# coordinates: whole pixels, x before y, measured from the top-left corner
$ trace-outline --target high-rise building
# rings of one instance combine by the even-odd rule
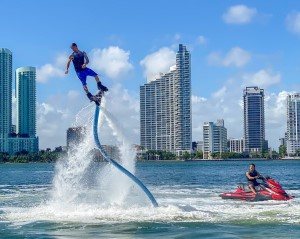
[[[12,52],[9,50],[5,48],[0,48],[0,138],[8,138],[11,131],[12,123]]]
[[[299,153],[300,149],[300,93],[294,93],[296,94],[291,94],[287,96],[287,139],[286,137],[287,152],[288,156],[292,156],[298,153]]]
[[[204,142],[202,141],[197,141],[197,146],[196,150],[199,151],[203,152],[204,150]]]
[[[224,125],[224,121],[225,120],[221,119],[216,122],[217,123],[211,122],[205,122],[203,126],[203,155],[204,159],[208,159],[210,158],[212,153],[216,153],[217,152],[221,154],[222,153],[228,151],[227,148],[227,130]]]
[[[5,48],[0,48],[0,152],[6,152],[8,148],[8,139],[10,135],[12,127],[12,52]]]
[[[183,151],[190,151],[192,144],[191,117],[191,69],[190,54],[186,47],[180,44],[179,49],[176,55],[176,67],[172,67],[168,73],[162,75],[157,79],[147,83],[140,87],[140,113],[141,133],[140,137],[142,146],[146,149],[171,151],[180,155]]]
[[[232,152],[239,153],[243,153],[245,150],[245,141],[242,137],[242,139],[229,139],[228,141],[229,147],[229,151]]]
[[[249,153],[261,153],[267,149],[265,137],[265,117],[264,112],[265,114],[264,107],[264,90],[257,87],[246,87],[243,92],[244,114],[244,131],[245,147],[245,151]]]
[[[18,110],[17,114],[19,117],[22,113],[22,118],[18,117],[17,128],[12,123],[12,54],[8,49],[0,48],[0,152],[6,152],[10,154],[23,151],[30,152],[34,152],[38,151],[38,139],[35,134],[35,106],[36,102],[35,95],[35,74],[34,77],[34,89],[30,88],[27,81],[20,75],[16,75],[17,84],[16,85],[16,91],[18,102]],[[21,129],[26,129],[26,132],[15,132]],[[30,111],[31,115],[25,113]],[[29,97],[30,93],[32,97]]]
[[[16,88],[17,110],[17,132],[16,132],[19,136],[32,137],[36,137],[36,69],[33,67],[21,67],[16,70]]]

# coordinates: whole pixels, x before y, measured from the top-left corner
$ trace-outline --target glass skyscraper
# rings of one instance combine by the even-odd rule
[[[244,110],[244,131],[245,147],[245,151],[249,153],[261,153],[267,148],[265,138],[265,125],[264,94],[264,90],[259,88],[260,87],[245,87],[243,96]]]
[[[140,123],[141,128],[140,135],[141,145],[146,149],[171,151],[180,155],[183,151],[190,151],[192,142],[191,119],[191,67],[190,54],[184,45],[180,44],[179,49],[176,55],[176,68],[173,67],[170,71],[159,78],[140,87]]]
[[[27,137],[35,137],[36,133],[36,67],[21,67],[16,70],[16,88],[17,110],[17,126],[16,133]]]
[[[8,139],[10,135],[12,127],[12,52],[5,48],[0,48],[0,152],[5,152],[8,147]]]
[[[5,48],[0,48],[0,137],[2,138],[8,138],[11,131],[12,123],[12,55],[11,51]]]

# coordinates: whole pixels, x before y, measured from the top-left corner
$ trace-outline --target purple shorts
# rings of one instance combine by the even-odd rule
[[[94,77],[98,75],[97,73],[96,73],[92,70],[91,69],[86,67],[87,68],[85,68],[81,71],[76,72],[76,73],[78,77],[82,83],[83,86],[87,85],[86,81],[87,77],[88,76],[92,76]]]

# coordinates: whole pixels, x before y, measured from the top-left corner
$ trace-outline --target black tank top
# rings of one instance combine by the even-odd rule
[[[248,172],[251,177],[255,177],[259,175],[258,174],[256,170],[252,171],[254,172],[249,172],[248,170]],[[252,182],[256,181],[256,179],[249,179],[247,176],[247,180],[249,181],[253,181]]]
[[[72,61],[76,72],[82,71],[83,70],[82,66],[84,63],[84,52],[78,51],[80,52],[74,52],[72,53],[73,59]]]

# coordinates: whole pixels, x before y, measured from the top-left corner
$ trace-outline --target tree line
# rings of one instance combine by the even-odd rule
[[[194,160],[203,159],[203,152],[201,151],[196,151],[191,153],[187,152],[183,152],[183,154],[179,156],[171,152],[159,150],[147,150],[137,155],[137,159],[146,161],[149,160]],[[210,154],[210,159],[228,159],[253,158],[278,159],[281,156],[275,151],[270,152],[266,151],[267,152],[259,153],[251,153],[251,155],[243,153],[229,152],[215,152]]]
[[[13,155],[10,155],[7,153],[0,152],[0,163],[35,163],[40,162],[47,163],[56,162],[59,158],[63,158],[68,154],[64,151],[57,151],[45,150],[41,150],[41,151],[34,153],[29,153],[25,151],[22,151],[17,153]]]

